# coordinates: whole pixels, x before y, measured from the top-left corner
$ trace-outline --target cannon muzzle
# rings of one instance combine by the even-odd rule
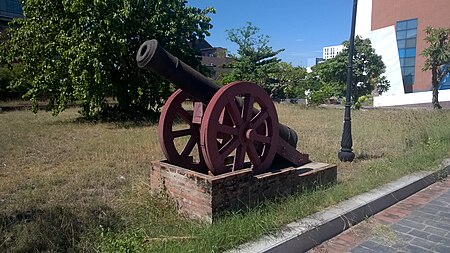
[[[189,93],[197,100],[207,104],[218,90],[220,88],[209,79],[186,64],[168,52],[161,46],[159,44],[157,40],[153,39],[145,42],[140,46],[136,59],[139,67],[157,74],[166,79],[181,89]]]

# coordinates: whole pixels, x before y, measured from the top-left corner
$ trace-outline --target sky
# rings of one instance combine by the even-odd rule
[[[286,49],[277,56],[284,61],[291,63],[295,66],[306,66],[308,58],[322,57],[322,47],[337,45],[350,38],[350,31],[353,0],[188,0],[188,5],[201,8],[214,7],[217,14],[210,14],[212,27],[210,31],[211,35],[205,39],[214,47],[224,47],[231,53],[236,53],[237,46],[228,40],[226,30],[242,28],[248,21],[260,29],[260,33],[269,36],[269,45],[275,50]]]

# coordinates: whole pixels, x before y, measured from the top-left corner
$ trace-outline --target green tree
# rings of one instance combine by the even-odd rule
[[[146,115],[151,118],[155,117],[158,109],[170,90],[168,83],[149,73],[139,70],[135,61],[135,55],[141,43],[148,39],[156,38],[169,51],[194,67],[200,65],[191,46],[191,42],[206,35],[211,27],[207,14],[213,12],[212,8],[202,9],[186,6],[185,0],[24,0],[23,10],[26,18],[14,20],[9,32],[10,40],[0,46],[1,55],[6,57],[8,62],[21,62],[24,69],[23,74],[16,84],[31,87],[25,96],[36,105],[39,98],[48,98],[47,109],[56,114],[64,110],[67,103],[74,101],[82,101],[82,115],[89,118],[113,111],[128,114]],[[117,100],[118,105],[113,106],[105,99],[111,95]]]
[[[439,104],[438,95],[439,84],[440,84],[444,77],[450,73],[450,65],[449,67],[450,59],[450,28],[439,28],[427,27],[425,30],[426,35],[425,40],[430,46],[421,53],[425,58],[425,62],[422,70],[425,71],[431,70],[432,76],[432,104],[435,109],[442,109],[441,105]]]
[[[274,72],[269,74],[269,78],[274,81],[270,85],[270,92],[272,95],[272,97],[279,98],[305,98],[305,94],[306,88],[304,81],[307,73],[305,68],[296,66],[292,66],[292,64],[284,62],[280,62],[276,65],[278,69]]]
[[[228,35],[228,39],[238,45],[237,55],[231,56],[236,60],[231,65],[232,71],[226,74],[222,77],[223,83],[237,80],[250,81],[259,84],[269,92],[271,91],[271,84],[275,81],[269,76],[273,73],[276,73],[279,69],[277,64],[281,61],[275,55],[285,50],[282,49],[275,51],[269,45],[269,36],[260,34],[260,28],[253,26],[251,22],[247,22],[247,25],[242,28],[227,30]]]
[[[357,102],[359,97],[370,94],[375,89],[380,94],[388,90],[390,84],[388,80],[382,75],[385,71],[385,65],[382,60],[381,56],[377,55],[372,47],[369,39],[363,39],[358,36],[355,39],[355,50],[353,60],[352,102]],[[348,40],[344,43],[344,50],[334,58],[318,64],[312,68],[312,73],[308,76],[308,80],[312,93],[317,90],[326,90],[327,94],[331,91],[335,91],[337,95],[344,96],[346,89],[347,68],[348,60]],[[331,86],[326,88],[321,88],[324,86]]]

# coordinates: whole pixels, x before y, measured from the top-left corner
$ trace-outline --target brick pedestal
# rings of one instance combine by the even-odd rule
[[[200,219],[211,223],[219,214],[225,211],[233,211],[245,209],[254,206],[262,201],[279,196],[286,196],[291,195],[302,188],[331,183],[336,181],[337,173],[337,166],[316,162],[312,162],[297,168],[291,167],[257,175],[254,175],[251,169],[245,169],[217,176],[207,175],[183,168],[161,161],[154,161],[150,173],[150,184],[152,194],[156,194],[165,193],[176,202],[179,212],[193,218]]]

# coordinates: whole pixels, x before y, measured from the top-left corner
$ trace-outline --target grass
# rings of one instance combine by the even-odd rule
[[[0,114],[0,239],[0,252],[58,251],[68,252],[220,252],[267,233],[274,233],[285,224],[415,171],[436,168],[441,159],[450,155],[450,110],[378,110],[354,111],[352,115],[353,138],[356,160],[352,163],[340,163],[337,158],[342,130],[343,111],[334,109],[307,109],[294,105],[277,105],[280,121],[296,130],[300,139],[298,149],[309,154],[312,160],[338,164],[338,183],[329,188],[319,188],[277,201],[265,203],[250,210],[228,214],[213,225],[209,225],[189,220],[177,215],[172,204],[163,199],[153,198],[149,195],[148,173],[150,161],[164,158],[157,141],[156,125],[146,125],[102,123],[96,124],[79,122],[76,109],[69,109],[57,117],[41,112],[35,115],[27,111],[4,112]]]

